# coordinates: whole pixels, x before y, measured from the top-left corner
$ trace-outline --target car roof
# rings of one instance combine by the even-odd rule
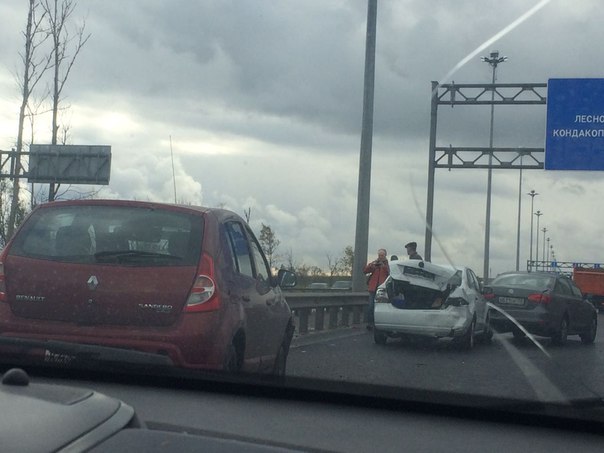
[[[146,201],[115,199],[79,199],[77,200],[65,200],[53,201],[48,203],[44,203],[37,206],[38,209],[51,208],[59,206],[96,206],[100,205],[107,206],[119,206],[154,207],[172,209],[182,209],[206,212],[211,209],[199,206],[184,205],[169,203]]]
[[[502,273],[498,274],[495,278],[497,278],[501,276],[514,275],[537,275],[555,277],[564,277],[564,275],[560,273],[556,272],[548,271],[509,271]]]
[[[36,210],[41,209],[50,209],[61,206],[111,206],[164,209],[202,215],[212,214],[219,218],[234,216],[240,217],[239,215],[229,210],[221,208],[213,208],[201,206],[158,202],[130,200],[116,199],[81,199],[79,200],[64,200],[45,203],[36,206]]]

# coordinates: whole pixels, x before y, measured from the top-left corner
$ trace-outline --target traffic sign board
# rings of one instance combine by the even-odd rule
[[[546,140],[544,166],[545,170],[604,170],[604,79],[548,79]]]
[[[29,182],[40,183],[100,184],[105,185],[109,184],[111,161],[111,145],[63,145],[41,144],[31,144],[29,148],[29,169],[27,173]]]

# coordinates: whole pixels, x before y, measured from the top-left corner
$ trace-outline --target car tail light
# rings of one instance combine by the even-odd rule
[[[203,253],[195,281],[189,295],[184,311],[188,313],[210,311],[219,309],[220,304],[220,298],[216,290],[216,285],[214,279],[214,264],[212,258],[208,255]]]
[[[4,266],[2,262],[0,262],[0,302],[6,302],[7,300],[6,291],[6,287],[4,270]]]
[[[532,294],[527,297],[529,301],[540,304],[548,304],[550,303],[552,299],[551,295],[542,293],[534,293],[536,294]]]
[[[484,299],[488,300],[492,300],[495,299],[496,296],[495,295],[493,292],[488,292],[483,294]]]
[[[375,303],[389,303],[389,299],[386,290],[382,288],[378,288],[374,299]]]
[[[445,306],[453,306],[457,307],[467,305],[469,305],[469,302],[463,298],[457,297],[449,297],[445,302]]]

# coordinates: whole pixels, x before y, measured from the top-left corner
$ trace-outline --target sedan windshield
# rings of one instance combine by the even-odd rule
[[[500,276],[493,280],[491,284],[493,286],[509,286],[529,288],[538,289],[543,288],[543,289],[551,287],[554,279],[554,277],[544,275],[528,274],[530,275],[520,274]]]

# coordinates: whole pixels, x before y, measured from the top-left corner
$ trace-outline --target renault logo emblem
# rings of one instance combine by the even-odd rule
[[[90,276],[87,282],[87,285],[90,290],[94,290],[97,288],[99,283],[97,277],[93,275],[94,276]]]

